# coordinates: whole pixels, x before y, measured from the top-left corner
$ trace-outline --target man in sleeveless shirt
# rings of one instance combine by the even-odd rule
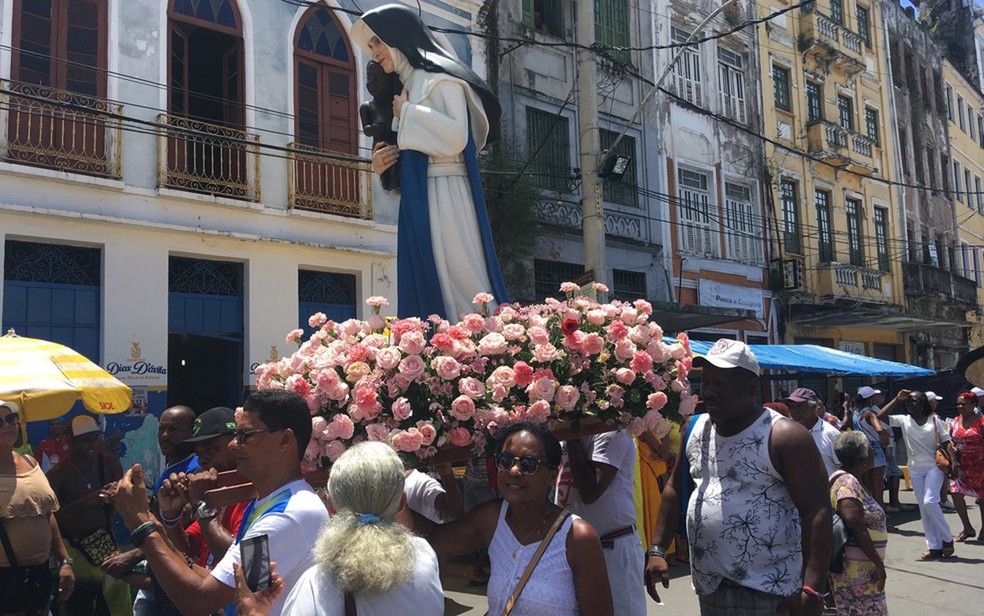
[[[264,534],[268,536],[270,560],[277,563],[277,572],[288,588],[292,587],[303,573],[315,563],[310,550],[328,517],[327,508],[301,474],[300,462],[311,436],[312,426],[306,401],[295,393],[284,390],[262,390],[253,393],[244,403],[242,412],[237,412],[235,437],[229,445],[235,455],[238,472],[252,481],[258,495],[244,513],[235,541],[211,572],[190,564],[188,559],[170,546],[163,536],[163,529],[148,509],[141,466],[135,464],[119,483],[114,502],[125,523],[153,569],[156,580],[182,614],[209,614],[227,605],[231,610],[235,592],[234,566],[240,563],[240,549],[238,545],[243,539]],[[270,616],[280,616],[285,597],[281,596],[271,607]]]
[[[693,580],[703,616],[754,616],[784,612],[796,615],[820,616],[824,608],[823,597],[831,550],[831,520],[826,474],[821,457],[808,431],[801,425],[761,406],[758,362],[748,346],[740,342],[724,339],[717,341],[704,357],[694,359],[694,366],[702,368],[700,394],[708,413],[694,417],[666,490],[653,533],[654,543],[647,554],[646,581],[651,596],[659,602],[656,584],[670,585],[665,552],[679,522],[683,475],[687,471],[695,485],[687,504],[687,530],[690,546]]]

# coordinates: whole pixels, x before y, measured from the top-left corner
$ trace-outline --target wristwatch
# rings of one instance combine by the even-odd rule
[[[653,543],[650,547],[647,553],[647,557],[656,557],[665,558],[667,553],[667,549],[657,545]]]
[[[70,565],[74,565],[74,559],[70,557],[65,558],[59,561],[59,567],[67,565],[72,566]]]
[[[195,505],[192,516],[196,520],[201,521],[213,519],[217,514],[217,508],[209,507],[205,501],[200,501]]]

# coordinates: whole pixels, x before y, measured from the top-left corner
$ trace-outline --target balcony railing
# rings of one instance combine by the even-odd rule
[[[977,305],[977,287],[974,281],[952,273],[945,269],[926,264],[908,262],[903,265],[905,293],[910,296],[920,296],[931,295],[955,300],[971,307]]]
[[[371,162],[346,155],[292,142],[289,147],[289,203],[291,208],[322,212],[336,215],[371,220],[373,215],[371,180],[372,173]]]
[[[818,266],[818,286],[817,293],[822,296],[848,297],[872,299],[882,302],[891,302],[891,288],[886,278],[888,272],[851,265],[835,263],[825,263]]]
[[[121,121],[122,105],[108,100],[42,86],[0,79],[0,157],[9,162],[88,175],[111,178],[121,178],[120,156],[122,129]]]
[[[852,171],[866,175],[872,175],[877,169],[876,159],[874,158],[873,141],[865,135],[848,130],[835,123],[825,120],[817,120],[807,126],[807,137],[808,147],[810,152],[823,158],[849,167]]]
[[[801,23],[802,33],[805,38],[801,51],[819,55],[831,63],[833,67],[849,76],[864,70],[862,51],[863,40],[858,34],[837,23],[827,16],[814,10],[801,10],[802,16]]]
[[[161,126],[158,142],[159,167],[158,186],[252,201],[260,201],[259,152],[259,136],[240,130],[167,114],[159,114],[157,123]]]

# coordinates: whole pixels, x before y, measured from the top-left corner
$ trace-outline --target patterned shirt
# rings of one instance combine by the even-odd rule
[[[688,502],[687,527],[691,547],[693,584],[698,594],[704,596],[713,593],[724,579],[754,590],[780,596],[790,595],[802,585],[801,519],[782,478],[773,465],[769,453],[769,439],[773,426],[780,421],[790,421],[775,411],[765,409],[750,427],[731,437],[717,434],[707,414],[697,416],[691,437],[685,446],[691,474],[696,486]]]

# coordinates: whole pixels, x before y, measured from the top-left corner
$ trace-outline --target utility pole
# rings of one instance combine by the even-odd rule
[[[593,0],[578,0],[577,5],[577,75],[579,118],[579,137],[582,201],[584,264],[585,270],[593,273],[594,280],[612,288],[607,266],[605,229],[601,183],[598,173],[600,160],[600,134],[598,128],[597,83],[597,69],[594,51],[589,48],[595,43],[595,20]]]

